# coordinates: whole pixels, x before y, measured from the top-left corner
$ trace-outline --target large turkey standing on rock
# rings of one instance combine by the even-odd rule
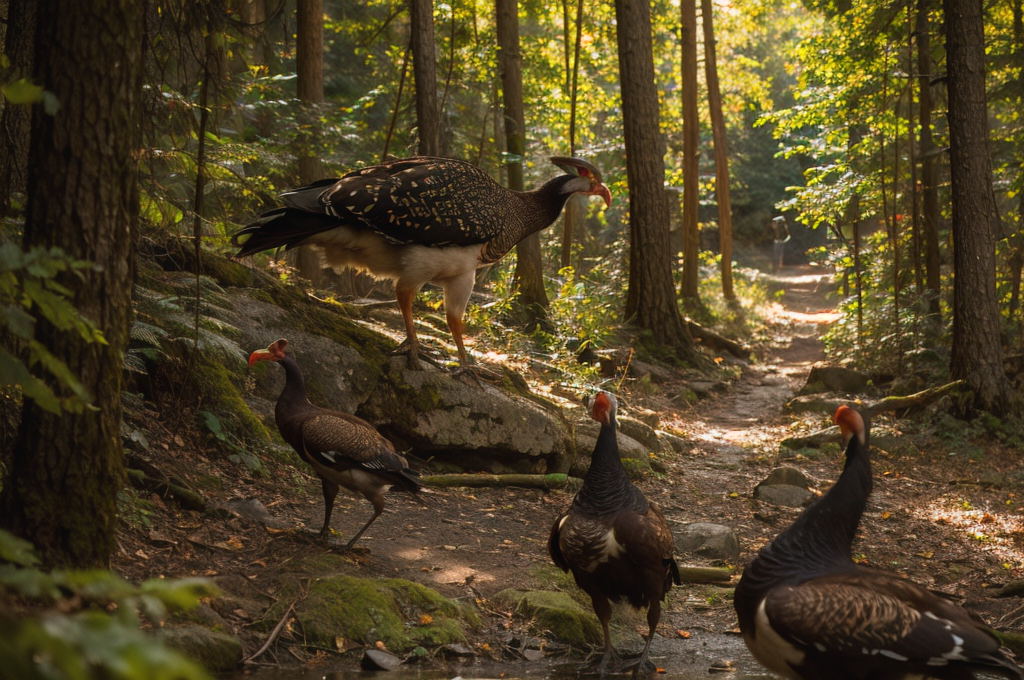
[[[448,324],[458,349],[460,365],[466,366],[467,357],[463,341],[463,316],[475,282],[475,269],[502,259],[520,240],[554,223],[568,198],[575,193],[601,196],[608,206],[612,199],[596,166],[577,158],[551,157],[551,161],[567,173],[548,181],[536,190],[521,193],[504,188],[478,167],[455,159],[419,157],[397,160],[351,172],[340,179],[328,179],[282,194],[286,207],[271,210],[233,236],[232,243],[240,248],[236,258],[275,248],[314,245],[322,249],[328,265],[335,268],[352,267],[396,282],[396,295],[406,328],[410,367],[418,367],[418,343],[411,310],[416,293],[428,282],[442,286]]]
[[[284,352],[287,341],[281,338],[265,349],[253,351],[249,359],[249,367],[260,361],[278,362],[285,369],[286,383],[275,409],[275,420],[282,437],[320,476],[325,504],[324,522],[320,534],[321,539],[328,534],[334,501],[340,487],[362,496],[373,504],[374,515],[350,540],[345,547],[349,550],[384,510],[384,493],[392,486],[412,494],[418,493],[422,485],[416,472],[408,468],[407,460],[395,452],[393,445],[364,420],[343,412],[320,408],[309,403],[302,373],[296,361]]]

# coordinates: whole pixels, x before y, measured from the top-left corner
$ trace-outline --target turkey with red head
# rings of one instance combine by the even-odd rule
[[[374,513],[368,522],[350,539],[345,548],[349,550],[384,510],[384,493],[393,486],[411,494],[417,494],[422,486],[417,473],[409,468],[406,459],[396,453],[393,445],[365,421],[351,414],[320,408],[311,404],[307,396],[303,375],[295,359],[284,352],[288,342],[281,338],[265,349],[254,351],[249,358],[250,368],[261,360],[279,363],[285,371],[286,383],[275,407],[275,420],[282,437],[321,478],[325,507],[324,523],[320,533],[321,538],[328,536],[334,501],[340,488],[362,496],[373,505]]]
[[[518,192],[502,187],[480,168],[461,160],[427,157],[395,160],[351,172],[339,179],[328,179],[282,194],[286,206],[269,211],[231,237],[240,257],[279,247],[315,246],[322,250],[328,266],[336,268],[353,267],[379,278],[395,280],[397,299],[406,328],[410,367],[418,367],[418,344],[412,308],[416,293],[428,282],[443,288],[447,321],[457,347],[460,365],[468,364],[463,338],[463,316],[474,286],[476,269],[499,260],[524,238],[553,224],[568,198],[576,193],[600,196],[610,206],[611,197],[598,169],[587,161],[569,157],[553,157],[549,160],[567,173],[549,180],[534,191]]]
[[[599,392],[588,404],[592,417],[602,425],[583,485],[568,510],[555,519],[548,542],[549,554],[556,565],[566,572],[571,571],[576,582],[590,597],[603,630],[604,652],[597,669],[600,675],[620,670],[609,665],[617,660],[610,637],[611,602],[625,601],[636,608],[648,607],[647,617],[649,634],[633,675],[648,671],[649,650],[660,618],[662,602],[673,584],[680,584],[678,565],[675,561],[673,535],[662,513],[629,479],[620,459],[617,441],[616,398],[608,392]]]
[[[841,405],[833,417],[842,432],[846,460],[843,472],[828,493],[801,513],[795,522],[765,547],[745,570],[733,597],[741,632],[753,656],[767,668],[791,680],[897,680],[915,678],[967,680],[982,672],[1020,679],[1023,671],[1000,651],[1000,644],[992,630],[951,601],[894,574],[857,565],[851,558],[851,546],[872,487],[867,424],[857,411]]]

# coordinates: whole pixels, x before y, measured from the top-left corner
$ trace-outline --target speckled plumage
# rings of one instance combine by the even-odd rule
[[[346,547],[350,548],[383,511],[385,492],[392,486],[413,494],[418,493],[421,486],[417,473],[409,468],[406,460],[396,453],[391,442],[381,436],[371,424],[351,414],[320,408],[309,403],[302,374],[294,359],[283,352],[288,341],[280,339],[264,350],[258,350],[250,356],[249,366],[261,360],[278,362],[284,369],[286,376],[285,387],[275,407],[275,420],[282,437],[321,477],[325,506],[325,516],[320,535],[325,537],[329,531],[334,500],[340,487],[362,496],[374,505],[374,515],[349,542]]]
[[[745,643],[760,663],[791,680],[894,680],[929,677],[945,680],[967,680],[980,670],[1020,680],[1022,671],[1000,652],[998,640],[989,628],[950,601],[893,574],[859,566],[851,559],[851,544],[871,490],[868,431],[860,415],[842,406],[835,416],[848,440],[845,469],[833,488],[766,547],[746,569],[733,597]]]
[[[462,317],[473,287],[475,269],[503,258],[520,240],[554,223],[569,196],[575,193],[594,194],[611,201],[597,168],[579,159],[556,157],[551,160],[568,173],[549,180],[534,191],[518,192],[504,188],[474,165],[454,159],[417,157],[392,161],[351,172],[339,179],[325,180],[281,195],[287,207],[271,210],[233,236],[238,258],[278,247],[315,246],[321,250],[328,265],[335,268],[353,267],[379,278],[394,280],[408,335],[411,364],[415,365],[417,343],[411,308],[413,297],[427,281],[443,287],[449,324],[459,350],[460,363],[467,362],[462,339]]]

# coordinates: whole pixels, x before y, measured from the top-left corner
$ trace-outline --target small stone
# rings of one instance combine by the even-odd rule
[[[677,453],[688,451],[691,445],[685,438],[671,432],[660,430],[656,431],[657,436],[673,450]]]
[[[217,632],[195,625],[163,628],[162,635],[167,646],[180,652],[185,656],[197,662],[213,673],[234,669],[242,660],[242,646],[239,638],[223,633]]]
[[[783,484],[781,485],[758,486],[753,493],[756,500],[767,502],[776,505],[788,507],[802,507],[805,503],[813,494],[807,489],[796,486]]]
[[[735,533],[729,526],[711,523],[690,523],[676,533],[675,538],[676,547],[683,553],[688,553],[712,559],[737,560],[740,553],[739,543]]]
[[[790,485],[808,489],[813,486],[813,481],[802,471],[796,468],[783,466],[773,469],[769,474],[758,486]]]
[[[361,661],[361,666],[364,670],[371,671],[391,671],[396,669],[402,664],[402,660],[396,656],[387,652],[377,649],[369,648],[364,651],[364,655]]]
[[[476,656],[476,652],[470,648],[464,645],[456,643],[445,645],[444,649],[447,653],[459,657],[472,657]]]
[[[545,658],[545,654],[543,651],[534,649],[526,649],[521,651],[524,658],[528,661],[539,661]]]

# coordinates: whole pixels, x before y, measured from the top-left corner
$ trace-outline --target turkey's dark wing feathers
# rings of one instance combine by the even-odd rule
[[[933,595],[912,583],[884,573],[866,571],[811,579],[798,585],[782,586],[772,590],[766,599],[765,611],[773,629],[789,641],[810,650],[825,651],[858,657],[880,655],[894,661],[904,661],[911,665],[935,668],[959,664],[986,666],[998,673],[1020,676],[1020,671],[999,653],[999,643],[986,627],[973,621],[964,610]]]
[[[560,522],[567,516],[568,512],[564,512],[555,519],[548,540],[548,551],[553,562],[564,572],[570,571],[570,566],[561,550],[560,543]]]
[[[478,244],[490,240],[504,229],[511,193],[473,165],[458,160],[420,157],[367,168],[350,173],[322,192],[319,199],[325,211],[338,216],[347,223],[357,223],[376,232],[395,243],[437,246]]]

